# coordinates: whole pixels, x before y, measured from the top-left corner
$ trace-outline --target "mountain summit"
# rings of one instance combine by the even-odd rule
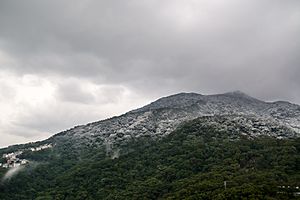
[[[265,102],[249,96],[239,91],[229,93],[210,95],[203,95],[195,93],[181,93],[161,98],[141,108],[129,112],[120,116],[104,120],[73,128],[55,135],[48,140],[58,144],[61,141],[72,141],[73,144],[78,146],[85,145],[106,145],[110,148],[115,145],[119,145],[127,141],[127,142],[135,138],[145,137],[158,138],[167,135],[176,129],[183,122],[206,116],[231,116],[237,118],[254,119],[262,123],[257,126],[261,126],[268,130],[264,133],[282,138],[293,137],[298,137],[300,133],[300,106],[288,103],[283,104],[279,102]],[[276,127],[285,127],[288,132],[278,133],[275,134]],[[254,131],[245,133],[250,137],[255,137],[258,133]],[[240,121],[241,126],[250,126],[244,122]]]

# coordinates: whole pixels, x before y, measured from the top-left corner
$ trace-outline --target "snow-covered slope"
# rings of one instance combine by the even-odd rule
[[[76,145],[106,145],[109,150],[115,145],[119,145],[134,138],[145,137],[159,138],[168,134],[175,130],[182,122],[205,116],[226,116],[228,120],[231,115],[233,119],[238,119],[239,124],[245,127],[253,126],[253,131],[247,133],[250,137],[254,137],[263,134],[269,135],[280,138],[291,137],[299,137],[300,133],[300,106],[286,102],[265,102],[249,96],[241,92],[237,91],[223,94],[211,95],[202,95],[194,93],[182,93],[162,98],[150,104],[117,117],[76,127],[58,134],[50,138],[54,142],[69,140]],[[282,131],[274,131],[280,129]]]

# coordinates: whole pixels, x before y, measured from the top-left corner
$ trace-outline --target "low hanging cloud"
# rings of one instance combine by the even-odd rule
[[[147,103],[161,96],[184,91],[191,91],[205,94],[225,92],[238,89],[263,100],[287,100],[300,104],[300,72],[299,63],[300,41],[300,0],[248,0],[244,1],[236,0],[223,1],[219,0],[151,0],[108,1],[54,0],[48,1],[30,0],[22,2],[15,0],[3,0],[0,4],[0,107],[0,136],[6,140],[0,140],[0,146],[46,138],[52,134],[75,125],[101,119],[122,113]]]
[[[1,181],[3,182],[8,180],[12,178],[12,177],[16,175],[24,169],[24,166],[16,166],[18,167],[14,167],[10,169],[9,169],[3,177]]]

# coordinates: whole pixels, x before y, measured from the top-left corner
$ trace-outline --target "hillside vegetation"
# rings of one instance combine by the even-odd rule
[[[160,139],[142,138],[136,139],[120,147],[115,147],[120,156],[113,159],[105,152],[105,148],[99,148],[87,147],[79,152],[72,148],[72,144],[65,141],[53,148],[39,152],[29,152],[22,156],[34,161],[21,172],[9,180],[2,182],[0,186],[0,199],[64,199],[68,200],[81,199],[197,199],[300,199],[295,193],[300,192],[296,187],[300,186],[300,139],[278,139],[267,136],[252,138],[244,136],[236,137],[232,131],[222,129],[215,125],[204,123],[203,119],[199,118],[184,124],[167,136]],[[0,175],[5,173],[1,168]],[[226,180],[226,190],[223,184]]]

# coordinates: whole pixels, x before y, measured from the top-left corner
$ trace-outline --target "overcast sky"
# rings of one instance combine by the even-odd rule
[[[76,125],[98,120],[120,114],[148,103],[162,96],[182,92],[195,92],[204,94],[221,93],[236,90],[240,90],[260,99],[271,101],[280,99],[300,104],[300,0],[294,0],[125,0],[28,0],[24,1],[12,0],[0,0],[0,147],[13,144],[44,139],[57,132]]]

